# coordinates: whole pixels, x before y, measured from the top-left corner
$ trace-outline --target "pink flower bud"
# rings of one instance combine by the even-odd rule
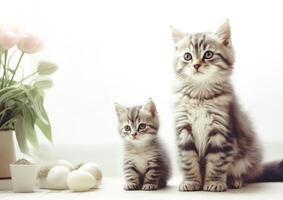
[[[44,40],[38,36],[34,34],[28,33],[27,33],[23,35],[18,44],[18,48],[22,51],[26,53],[32,54],[37,52],[41,50],[42,49],[44,44]]]
[[[1,27],[0,28],[0,45],[5,49],[9,49],[16,45],[19,41],[21,37],[21,35],[16,32],[14,32],[7,27],[3,26]]]

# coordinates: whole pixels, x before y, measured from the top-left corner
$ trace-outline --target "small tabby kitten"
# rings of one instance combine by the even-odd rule
[[[274,163],[274,165],[262,166],[261,162],[262,158],[262,153],[255,134],[245,113],[241,110],[230,81],[230,77],[233,71],[234,57],[234,52],[231,43],[231,35],[228,20],[214,33],[207,32],[188,34],[183,33],[173,28],[172,33],[176,48],[174,60],[174,67],[177,77],[176,98],[175,107],[177,139],[181,167],[183,174],[183,180],[179,186],[179,191],[193,191],[202,189],[208,191],[226,191],[227,185],[232,188],[238,188],[242,187],[243,181],[249,182],[258,181],[283,181],[283,163]]]
[[[124,189],[127,190],[154,190],[165,187],[169,176],[169,166],[167,156],[160,143],[159,142],[157,135],[159,127],[159,121],[157,111],[154,103],[151,99],[143,106],[136,106],[127,108],[116,103],[116,110],[119,122],[119,131],[124,143],[124,171],[126,182]]]

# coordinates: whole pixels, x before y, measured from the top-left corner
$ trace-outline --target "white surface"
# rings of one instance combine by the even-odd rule
[[[10,179],[0,179],[0,191],[3,190],[11,190],[12,188],[12,180]]]
[[[189,199],[196,200],[208,199],[215,200],[223,200],[227,199],[244,200],[259,200],[282,199],[283,197],[282,191],[283,183],[271,183],[251,184],[241,189],[237,190],[229,190],[225,193],[197,192],[179,192],[177,185],[179,180],[172,180],[167,188],[162,190],[156,191],[123,191],[123,185],[124,183],[122,179],[118,178],[105,178],[100,188],[87,192],[80,193],[78,192],[74,193],[69,191],[60,191],[42,190],[38,190],[34,193],[20,193],[4,192],[0,191],[0,200],[31,200],[36,199],[45,200],[55,200],[62,199],[66,200],[71,199],[81,200],[85,199],[106,200],[114,200],[118,199],[129,200],[174,200],[172,199],[185,200]]]

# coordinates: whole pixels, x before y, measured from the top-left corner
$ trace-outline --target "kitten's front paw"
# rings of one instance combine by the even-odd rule
[[[142,186],[142,190],[150,191],[151,190],[157,190],[158,189],[158,185],[154,184],[145,184]]]
[[[203,190],[207,191],[216,192],[222,192],[226,190],[227,188],[227,184],[223,182],[217,181],[213,181],[209,182],[206,182],[203,188]]]
[[[126,183],[124,186],[124,190],[139,190],[139,185],[135,183]]]
[[[199,182],[195,181],[183,181],[179,186],[179,191],[185,192],[186,191],[196,191],[200,190],[201,186],[201,184]]]
[[[228,182],[229,187],[233,189],[238,189],[242,187],[243,186],[243,182],[241,178],[237,178],[233,177],[234,178],[231,178]]]

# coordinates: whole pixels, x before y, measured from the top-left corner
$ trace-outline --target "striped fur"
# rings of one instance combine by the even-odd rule
[[[216,33],[205,33],[185,34],[174,29],[172,31],[174,41],[176,45],[176,49],[174,61],[174,67],[177,77],[175,94],[176,98],[175,105],[177,140],[183,179],[179,187],[179,191],[192,191],[196,190],[217,191],[226,191],[227,185],[232,188],[241,188],[244,179],[255,177],[259,175],[261,171],[261,151],[254,132],[248,119],[244,112],[240,109],[230,81],[230,77],[232,73],[234,60],[234,52],[231,44],[229,23],[225,22]],[[213,52],[213,56],[210,59],[205,57],[207,51]],[[191,53],[192,60],[185,60],[191,56],[184,56],[185,53]]]
[[[127,108],[121,105],[116,104],[116,110],[119,121],[119,131],[123,139],[125,145],[124,158],[124,171],[126,182],[124,189],[127,190],[154,190],[165,187],[167,180],[169,177],[169,163],[166,154],[157,137],[159,126],[159,121],[155,105],[151,99],[143,106],[138,106]]]

